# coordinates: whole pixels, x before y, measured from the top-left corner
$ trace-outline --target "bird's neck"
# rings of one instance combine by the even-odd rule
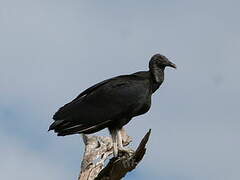
[[[164,69],[156,68],[154,68],[150,70],[152,79],[153,79],[153,82],[157,84],[161,84],[164,80]]]
[[[164,80],[164,69],[156,68],[152,68],[154,69],[150,69],[151,76],[152,82],[152,91],[155,92],[160,86],[163,82]]]

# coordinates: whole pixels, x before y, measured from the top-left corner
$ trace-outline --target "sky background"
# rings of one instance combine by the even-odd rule
[[[200,1],[190,0],[149,1],[130,0],[114,1],[106,0],[100,1],[62,0],[0,0],[0,159],[0,179],[71,180],[77,179],[84,147],[80,136],[57,137],[55,134],[47,132],[48,127],[52,122],[51,117],[58,108],[71,100],[86,88],[102,80],[122,74],[127,74],[142,70],[147,70],[150,57],[156,53],[162,53],[178,66],[178,70],[166,69],[165,74],[165,81],[160,89],[154,94],[151,111],[146,114],[133,119],[126,128],[135,141],[131,145],[135,148],[148,129],[152,127],[152,134],[148,146],[147,153],[143,161],[136,170],[128,175],[125,179],[132,180],[233,180],[240,179],[240,124],[239,120],[240,94],[239,72],[240,32],[240,1],[226,0],[204,0]],[[107,135],[107,130],[102,133]]]

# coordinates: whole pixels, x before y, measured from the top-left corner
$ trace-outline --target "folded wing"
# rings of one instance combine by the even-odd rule
[[[143,91],[141,80],[136,76],[132,75],[128,75],[124,76],[121,76],[107,80],[106,80],[95,85],[82,92],[80,95],[71,102],[62,107],[57,111],[53,117],[55,121],[50,127],[49,130],[53,130],[62,136],[71,134],[80,133],[92,133],[100,130],[108,126],[116,121],[129,115],[133,111],[134,107],[138,107],[138,99],[141,98]]]

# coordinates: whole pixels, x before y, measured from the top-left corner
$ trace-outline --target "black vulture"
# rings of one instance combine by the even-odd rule
[[[127,151],[123,148],[122,139],[120,131],[122,127],[128,123],[133,117],[146,113],[150,109],[151,103],[151,96],[160,86],[164,80],[164,70],[166,66],[176,68],[176,65],[171,62],[164,56],[160,54],[156,54],[149,60],[149,71],[142,71],[127,75],[122,75],[105,80],[85,90],[72,101],[60,108],[53,116],[54,122],[50,125],[49,130],[54,130],[58,136],[62,136],[81,133],[88,134],[94,133],[103,129],[108,128],[112,137],[113,143],[113,152],[115,157],[118,155],[118,150]]]

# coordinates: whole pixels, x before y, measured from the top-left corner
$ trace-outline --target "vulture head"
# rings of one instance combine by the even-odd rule
[[[152,74],[155,82],[158,83],[162,83],[162,82],[164,78],[164,71],[165,67],[171,67],[176,69],[178,67],[175,64],[168,60],[169,59],[164,56],[165,55],[158,54],[154,54],[156,55],[152,56],[149,62],[149,67],[150,71]]]

